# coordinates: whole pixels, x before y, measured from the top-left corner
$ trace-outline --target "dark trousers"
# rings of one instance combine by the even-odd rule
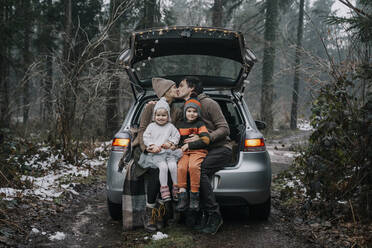
[[[200,199],[202,210],[207,212],[210,214],[214,212],[220,214],[219,206],[216,201],[210,181],[215,172],[221,169],[228,164],[231,160],[232,154],[232,150],[228,148],[224,147],[220,147],[218,148],[214,148],[208,151],[208,154],[201,165],[200,190]]]
[[[147,203],[152,204],[156,203],[156,198],[157,200],[158,193],[160,193],[160,186],[159,173],[159,169],[149,168],[147,171],[144,175],[145,183],[146,183]]]
[[[133,158],[135,162],[136,166],[135,167],[135,175],[138,177],[144,177],[144,179],[146,187],[147,203],[151,204],[155,204],[156,202],[157,197],[160,192],[159,170],[158,168],[149,168],[143,169],[140,165],[136,164],[139,159],[142,152],[139,146],[136,146],[133,151]]]

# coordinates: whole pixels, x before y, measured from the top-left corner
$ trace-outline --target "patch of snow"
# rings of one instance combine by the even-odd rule
[[[297,157],[299,154],[300,153],[290,152],[285,152],[281,155],[283,156],[293,158],[293,157]]]
[[[89,170],[78,167],[68,164],[61,163],[59,170],[51,171],[46,175],[42,177],[22,176],[21,179],[23,181],[30,181],[33,185],[33,189],[29,189],[22,192],[27,195],[34,195],[46,200],[53,200],[53,198],[59,197],[64,191],[68,191],[76,195],[79,194],[72,187],[75,185],[71,184],[63,184],[59,187],[59,180],[65,176],[70,177],[79,177],[77,176],[85,177],[89,177]]]
[[[9,201],[14,199],[17,195],[18,194],[20,193],[20,190],[18,190],[11,188],[0,188],[0,194],[5,194],[5,198],[3,198],[3,200],[7,200]]]
[[[320,200],[321,198],[320,192],[319,194],[317,191],[315,199]]]
[[[160,240],[166,238],[168,238],[168,235],[166,234],[161,233],[163,232],[157,232],[156,234],[152,235],[152,240]]]
[[[98,160],[96,159],[94,159],[86,162],[88,163],[85,164],[89,165],[94,168],[95,167],[103,165],[105,162],[106,161],[101,161],[105,159],[99,159],[102,158],[101,156]]]
[[[66,235],[62,232],[57,232],[53,235],[50,235],[49,238],[49,240],[53,241],[56,240],[61,240],[65,239]]]
[[[96,148],[95,147],[94,152],[101,152],[105,151],[105,147],[103,146],[101,146]]]
[[[31,166],[32,168],[36,168],[44,170],[47,170],[51,165],[57,161],[58,161],[58,156],[56,156],[52,154],[51,153],[47,159],[48,160],[42,161],[37,161],[39,158],[40,157],[39,154],[36,154],[36,155],[26,162],[24,163],[27,165]],[[42,149],[44,148],[40,148],[39,151]]]
[[[41,161],[39,153],[29,158],[24,164],[43,172],[43,176],[39,177],[29,176],[23,175],[21,178],[22,181],[29,181],[32,185],[31,189],[22,190],[10,188],[0,188],[0,194],[4,197],[3,200],[12,200],[23,195],[27,195],[36,196],[40,199],[45,200],[53,200],[53,198],[59,197],[64,192],[70,192],[75,195],[80,194],[74,190],[75,183],[70,182],[77,177],[87,177],[91,174],[90,171],[101,166],[105,166],[106,158],[99,156],[92,160],[86,159],[82,166],[75,166],[62,161],[65,159],[60,155],[48,154],[48,157]],[[49,145],[38,149],[41,152],[46,152],[50,150]],[[101,147],[107,145],[106,143],[101,144]],[[18,160],[17,156],[12,159]]]
[[[45,235],[46,235],[46,232],[43,232],[40,234]]]
[[[41,232],[36,228],[32,228],[31,232],[35,234],[37,234]]]
[[[294,187],[294,182],[292,181],[288,181],[290,182],[287,182],[285,186],[292,188]]]
[[[294,176],[292,180],[286,180],[286,182],[284,186],[286,186],[290,188],[296,188],[294,187],[298,188],[302,195],[307,196],[307,192],[306,188],[302,182],[298,179],[295,177]]]
[[[44,152],[50,151],[50,147],[48,146],[40,148],[39,147],[39,151]]]
[[[79,193],[72,189],[69,189],[69,191],[75,195],[79,195]]]
[[[297,128],[300,130],[307,131],[311,131],[315,129],[311,126],[310,121],[301,119],[298,119],[297,122]]]

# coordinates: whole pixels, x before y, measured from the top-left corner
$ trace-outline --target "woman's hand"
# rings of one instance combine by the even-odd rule
[[[162,148],[158,146],[154,146],[153,151],[153,153],[159,153],[162,149]]]
[[[188,144],[184,144],[181,148],[182,151],[184,152],[189,149],[189,148]]]
[[[146,106],[149,105],[154,105],[158,102],[153,100],[151,101],[149,101],[146,105]]]
[[[169,142],[164,143],[161,147],[165,149],[170,149],[172,147],[173,143],[168,141]]]
[[[150,153],[159,153],[161,151],[161,147],[157,146],[153,144],[152,144],[145,149]]]
[[[196,134],[190,134],[192,135],[188,135],[190,136],[183,141],[186,143],[188,143],[196,141],[200,139],[200,137]]]
[[[177,146],[172,143],[171,147],[169,149],[173,150],[173,151],[177,149]]]

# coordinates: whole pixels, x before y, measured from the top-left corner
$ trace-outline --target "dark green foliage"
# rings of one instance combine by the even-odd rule
[[[351,31],[354,33],[354,37],[358,40],[362,42],[368,42],[372,41],[372,1],[361,0],[356,6],[349,5],[348,7],[352,9],[356,14],[351,17],[347,18],[332,16],[327,19],[328,24],[347,24],[348,26],[347,31]]]
[[[320,214],[335,213],[339,210],[342,202],[347,204],[347,210],[352,205],[359,217],[364,216],[371,218],[369,211],[372,203],[372,166],[371,162],[372,146],[371,140],[372,134],[371,124],[372,94],[368,103],[362,107],[358,104],[357,98],[350,92],[354,83],[342,76],[338,81],[330,83],[322,87],[320,94],[313,104],[311,122],[316,129],[310,138],[308,147],[304,150],[302,155],[296,158],[294,166],[300,180],[305,186],[310,205],[317,208]],[[352,213],[347,211],[348,215]]]
[[[310,137],[308,146],[302,149],[300,156],[296,158],[292,170],[282,174],[281,177],[288,181],[294,182],[294,187],[287,187],[281,191],[281,199],[290,199],[302,203],[302,210],[312,210],[312,213],[331,218],[367,222],[372,220],[371,210],[372,198],[372,93],[365,94],[371,89],[372,83],[371,67],[365,62],[370,60],[368,53],[359,49],[355,44],[372,40],[369,38],[363,41],[361,33],[366,32],[363,37],[370,37],[363,23],[355,23],[353,30],[354,41],[352,45],[352,51],[359,59],[354,61],[350,58],[342,63],[333,65],[329,72],[330,80],[325,84],[321,86],[319,94],[312,105],[311,125],[316,129]],[[352,24],[355,18],[344,19],[347,23]],[[358,9],[353,9],[356,17],[362,14],[358,13]],[[341,19],[333,18],[334,23],[339,23]],[[370,19],[367,13],[365,18]],[[364,44],[367,49],[368,44]]]
[[[37,150],[41,147],[33,143],[30,139],[26,139],[22,138],[16,136],[15,133],[8,129],[2,128],[0,132],[0,188],[5,187],[11,187],[20,189],[28,187],[27,183],[20,180],[21,175],[29,175],[34,169],[27,162],[31,160],[35,157],[35,154],[41,154],[38,158],[43,157],[43,152]]]

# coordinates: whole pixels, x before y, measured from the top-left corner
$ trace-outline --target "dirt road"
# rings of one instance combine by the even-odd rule
[[[29,235],[28,245],[18,247],[147,247],[164,247],[162,246],[151,246],[147,238],[151,236],[142,230],[137,230],[129,232],[123,233],[120,222],[111,220],[108,214],[106,206],[105,186],[104,182],[101,182],[95,186],[83,190],[76,200],[75,199],[67,209],[56,218],[44,220],[42,225],[48,233],[62,232],[66,237],[62,240],[50,240],[48,235],[36,234]],[[224,220],[224,224],[219,232],[215,235],[208,235],[197,233],[176,224],[174,224],[164,230],[164,233],[169,233],[173,228],[177,229],[181,232],[187,233],[188,238],[185,242],[184,247],[275,247],[315,247],[314,245],[301,240],[301,238],[294,236],[292,227],[285,222],[280,211],[273,207],[270,219],[265,222],[248,220],[245,212],[241,209],[228,208],[222,210]],[[272,166],[274,175],[288,166],[289,162],[293,159],[293,155],[288,155],[288,144],[283,145],[283,141],[276,143],[276,141],[267,145],[273,161]],[[273,201],[278,201],[274,194]],[[179,247],[177,245],[168,247]],[[289,141],[284,141],[284,143],[289,143]]]

